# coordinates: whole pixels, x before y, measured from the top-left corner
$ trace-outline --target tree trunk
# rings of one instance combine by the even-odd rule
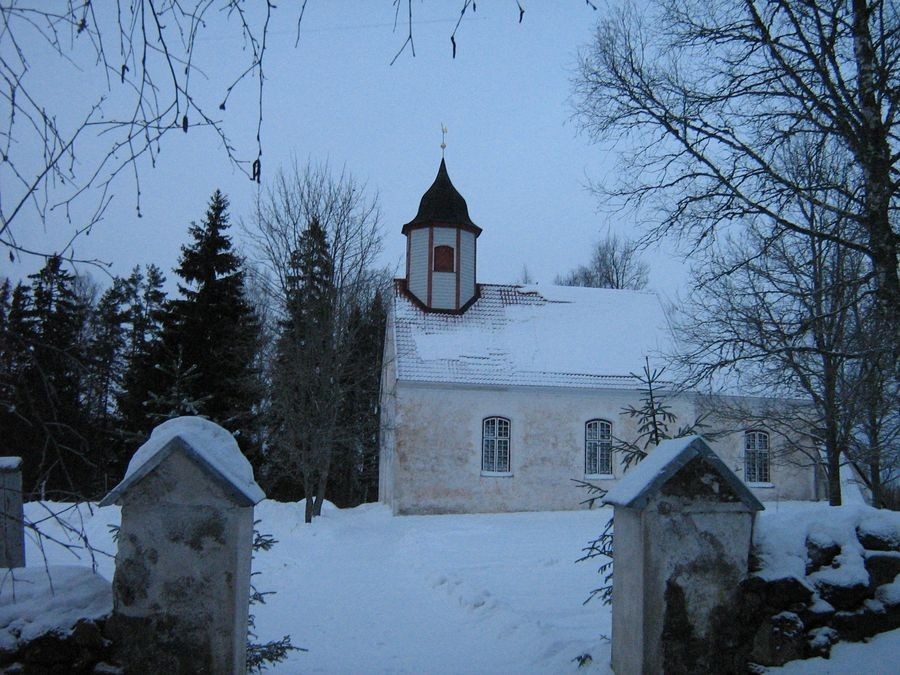
[[[314,516],[320,516],[325,497],[329,473],[330,469],[331,449],[330,445],[319,449],[319,459],[320,465],[317,478],[314,507]]]
[[[900,281],[897,274],[897,257],[896,238],[892,229],[889,214],[892,191],[891,154],[887,130],[878,101],[875,79],[877,67],[869,24],[869,9],[867,0],[853,0],[853,19],[854,51],[856,61],[859,102],[863,122],[859,147],[855,151],[863,170],[865,189],[865,209],[864,223],[868,236],[876,287],[875,291],[880,315],[888,328],[886,343],[891,354],[891,372],[896,376],[900,327]]]
[[[840,475],[841,453],[838,430],[837,381],[836,367],[832,359],[826,355],[823,360],[823,402],[825,446],[827,455],[829,504],[833,506],[840,506],[842,501]]]
[[[305,504],[305,523],[311,523],[315,514],[314,511],[314,496],[313,482],[309,476],[309,472],[305,472],[303,480]]]

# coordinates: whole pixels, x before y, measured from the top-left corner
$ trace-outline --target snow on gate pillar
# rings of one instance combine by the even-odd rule
[[[729,628],[740,581],[746,576],[755,513],[765,508],[699,436],[664,441],[606,495],[604,502],[614,505],[614,550],[612,612],[612,666],[617,675],[680,672],[728,672],[726,663],[736,645],[729,644]]]
[[[196,417],[180,417],[160,425],[132,458],[124,479],[104,499],[100,505],[121,504],[122,510],[113,587],[114,605],[108,628],[127,672],[192,673],[245,673],[245,663],[253,529],[253,506],[266,497],[253,478],[252,468],[229,433],[212,422]]]

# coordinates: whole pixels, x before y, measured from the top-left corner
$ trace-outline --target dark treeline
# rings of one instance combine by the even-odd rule
[[[285,418],[306,416],[319,400],[291,400],[307,409],[285,410],[274,406],[277,362],[289,353],[302,362],[325,358],[341,367],[329,375],[343,383],[333,403],[339,433],[332,440],[332,467],[320,492],[343,507],[377,498],[377,460],[378,396],[385,309],[379,284],[370,284],[349,302],[346,322],[333,315],[335,303],[321,307],[316,321],[345,327],[320,336],[317,343],[290,342],[299,333],[320,329],[302,325],[303,315],[273,304],[250,280],[253,269],[235,250],[229,235],[228,199],[218,191],[211,197],[203,222],[191,225],[176,269],[178,295],[168,297],[164,272],[154,263],[135,268],[127,278],[115,277],[102,289],[88,278],[74,274],[61,256],[50,256],[41,270],[18,283],[0,278],[0,427],[3,431],[3,454],[22,456],[26,498],[98,499],[122,479],[131,455],[161,421],[182,415],[202,415],[231,430],[269,496],[295,500],[307,495],[301,475],[285,471],[280,432]],[[295,280],[295,297],[303,298],[314,284],[328,286],[334,282],[330,278]],[[331,250],[326,237],[319,253],[327,259]],[[311,269],[328,276],[328,264]]]

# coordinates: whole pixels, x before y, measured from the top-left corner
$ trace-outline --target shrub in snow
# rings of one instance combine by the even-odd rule
[[[285,660],[291,651],[307,651],[306,649],[296,647],[292,644],[291,635],[284,635],[281,639],[262,643],[256,642],[257,636],[255,632],[255,618],[253,614],[248,615],[248,626],[246,668],[247,673],[262,673],[268,665],[276,664]],[[255,554],[260,551],[268,551],[279,541],[269,534],[262,534],[254,528],[253,550]],[[250,605],[265,603],[265,597],[274,593],[270,591],[259,591],[251,581]],[[260,524],[258,519],[253,525]]]

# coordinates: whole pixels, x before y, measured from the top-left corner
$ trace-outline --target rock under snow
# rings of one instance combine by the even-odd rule
[[[48,633],[69,634],[80,619],[98,619],[106,616],[112,611],[112,594],[110,582],[90,570],[87,566],[53,565],[48,567],[33,567],[9,569],[0,575],[0,651],[9,652],[15,651],[21,643],[28,642]]]

